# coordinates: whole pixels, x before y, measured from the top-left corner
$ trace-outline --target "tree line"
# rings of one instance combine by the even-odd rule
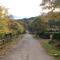
[[[3,6],[0,6],[0,45],[2,45],[9,42],[13,40],[13,38],[15,38],[24,33],[25,33],[25,28],[23,24],[16,21],[15,19],[11,18],[11,17],[8,12],[8,9]]]

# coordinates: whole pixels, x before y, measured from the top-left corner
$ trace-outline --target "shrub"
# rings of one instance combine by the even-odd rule
[[[51,39],[56,40],[60,40],[60,33],[54,33],[53,36],[53,38]]]
[[[0,32],[0,39],[3,39],[5,34],[4,32]]]
[[[55,32],[53,35],[52,40],[54,41],[54,45],[55,47],[60,49],[60,32]]]

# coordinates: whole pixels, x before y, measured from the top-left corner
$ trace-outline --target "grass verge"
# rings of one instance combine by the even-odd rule
[[[56,60],[60,60],[60,51],[55,48],[50,44],[49,44],[47,40],[44,41],[44,39],[41,43],[44,48],[45,48],[49,55],[50,55],[56,58]]]

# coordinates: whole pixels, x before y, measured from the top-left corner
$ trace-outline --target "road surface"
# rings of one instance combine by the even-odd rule
[[[25,34],[22,40],[18,42],[18,44],[14,46],[15,47],[9,50],[8,54],[2,57],[0,57],[0,60],[53,60],[53,58],[47,54],[43,48],[41,46],[39,41],[34,39],[33,38],[30,34]]]

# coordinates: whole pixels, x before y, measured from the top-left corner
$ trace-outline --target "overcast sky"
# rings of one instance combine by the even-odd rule
[[[21,18],[25,18],[28,17],[26,18],[37,16],[41,14],[41,10],[42,11],[40,6],[39,6],[41,2],[41,0],[0,0],[0,5],[3,5],[7,7],[8,9],[9,7],[9,13],[17,17]]]

